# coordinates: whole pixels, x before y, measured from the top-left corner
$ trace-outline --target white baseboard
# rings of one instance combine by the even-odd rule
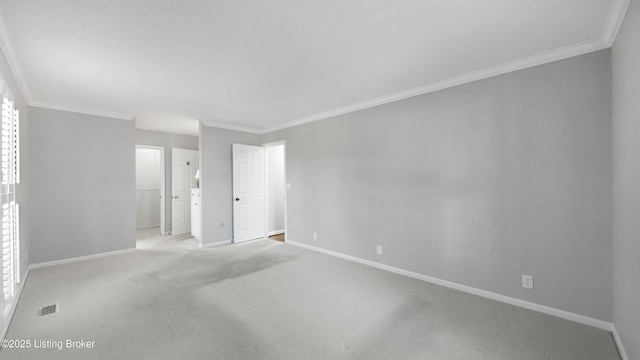
[[[268,232],[268,236],[271,236],[283,234],[285,233],[285,230],[283,229],[281,230],[279,230]]]
[[[138,227],[137,226],[136,231],[141,230],[143,230],[155,228],[159,228],[160,227],[159,223],[158,225],[153,225]]]
[[[614,324],[612,331],[613,336],[622,360],[630,360],[630,359],[627,354],[622,343],[622,340],[619,335]]]
[[[109,252],[95,254],[84,256],[65,259],[34,264],[29,265],[29,269],[35,269],[52,266],[71,263],[82,261],[90,260],[105,257],[126,254],[135,252],[136,251],[135,247],[130,249],[126,249]]]
[[[542,305],[476,288],[448,281],[390,266],[344,254],[320,248],[297,242],[287,241],[288,244],[312,250],[333,256],[362,264],[424,281],[479,296],[535,311],[598,328],[613,332],[614,328],[612,323]]]
[[[8,315],[6,319],[6,323],[4,323],[0,334],[0,339],[5,339],[11,322],[19,301],[22,293],[22,291],[30,273],[30,268],[27,268],[26,272],[22,279],[22,280],[17,289],[16,293],[12,302],[10,310]]]
[[[201,242],[200,247],[202,248],[206,248],[220,246],[230,244],[234,241],[231,239],[228,240],[220,241],[211,243],[203,244]]]

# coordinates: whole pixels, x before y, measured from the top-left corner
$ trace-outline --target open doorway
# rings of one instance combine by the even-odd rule
[[[286,145],[284,141],[264,144],[265,150],[266,183],[265,185],[267,192],[266,196],[267,234],[270,239],[285,242],[286,238]]]
[[[152,199],[159,202],[160,214],[152,214],[153,222],[139,221],[137,226],[139,230],[136,233],[136,247],[141,250],[153,250],[172,251],[178,249],[196,248],[198,244],[191,236],[189,229],[184,233],[174,234],[173,221],[174,205],[182,207],[179,215],[183,216],[179,225],[190,224],[185,208],[190,209],[190,192],[185,192],[184,188],[193,188],[196,181],[191,179],[196,176],[190,172],[176,179],[177,184],[181,191],[179,194],[174,192],[174,149],[184,149],[193,151],[197,154],[199,149],[198,122],[196,121],[195,131],[190,130],[178,133],[151,130],[136,128],[136,156],[137,160],[152,158],[161,166],[160,175],[157,177],[151,173],[157,173],[156,169],[136,161],[137,190],[157,190],[153,192],[146,191],[144,201],[142,197],[143,191],[138,191],[137,216],[140,220],[146,219],[143,214],[145,209],[157,209],[156,205],[150,205],[144,202]],[[183,158],[176,167],[199,168],[196,160]],[[160,150],[153,153],[153,156],[140,155],[138,148]],[[139,184],[155,181],[153,186]],[[160,182],[160,192],[156,185]],[[137,127],[140,119],[136,118]],[[179,200],[174,199],[177,195]]]
[[[136,226],[137,230],[144,230],[145,233],[153,233],[159,235],[165,233],[165,203],[163,194],[165,193],[164,168],[164,147],[156,146],[136,145]]]
[[[199,221],[196,221],[198,224],[193,224],[192,220],[198,220],[199,216],[192,217],[192,215],[197,215],[197,211],[192,211],[195,205],[199,203],[200,191],[196,186],[196,175],[199,169],[199,151],[179,148],[172,148],[172,235],[176,236],[179,235],[189,234],[195,231],[196,238],[199,233],[196,229],[191,229],[199,226]]]

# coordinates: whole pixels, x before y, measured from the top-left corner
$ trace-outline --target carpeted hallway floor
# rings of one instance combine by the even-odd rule
[[[597,360],[620,359],[610,333],[597,329],[401,276],[267,239],[209,249],[198,249],[195,240],[148,235],[141,240],[135,253],[34,270],[30,274],[6,338],[31,340],[30,349],[1,349],[0,359],[455,359],[520,359],[562,359]],[[66,339],[95,341],[91,349],[66,349]],[[60,303],[58,314],[37,317],[38,307]],[[64,342],[58,351],[58,341]]]

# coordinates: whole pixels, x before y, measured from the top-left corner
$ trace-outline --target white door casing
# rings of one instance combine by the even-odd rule
[[[265,151],[264,147],[239,144],[232,144],[233,160],[233,223],[234,243],[237,243],[254,239],[263,238],[265,234]]]
[[[191,199],[190,189],[195,187],[195,172],[199,169],[198,150],[190,150],[174,148],[172,150],[172,235],[179,235],[191,232],[191,219],[190,215]]]

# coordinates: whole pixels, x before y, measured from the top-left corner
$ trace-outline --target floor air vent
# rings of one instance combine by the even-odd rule
[[[38,316],[43,316],[47,315],[54,314],[57,312],[58,304],[51,304],[53,305],[48,305],[43,307],[38,310]]]

